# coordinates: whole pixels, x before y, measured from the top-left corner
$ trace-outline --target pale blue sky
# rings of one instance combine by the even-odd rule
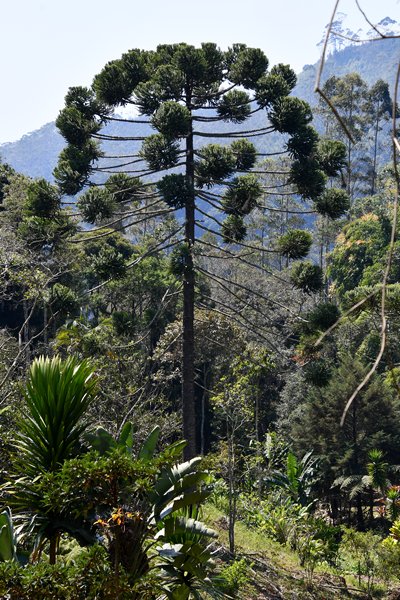
[[[125,51],[133,47],[150,49],[161,43],[185,41],[197,45],[203,41],[214,41],[224,50],[235,41],[264,49],[272,64],[278,62],[290,63],[298,73],[304,64],[316,62],[319,57],[318,43],[332,12],[334,0],[202,0],[198,2],[185,0],[1,0],[0,43],[0,70],[2,83],[0,97],[0,142],[12,141],[54,119],[63,105],[63,99],[70,85],[90,85],[93,77],[107,61],[118,57]],[[387,15],[400,21],[399,0],[360,0],[361,5],[375,23]],[[355,6],[355,0],[340,0],[339,10],[349,15],[348,25],[355,29],[366,26]]]

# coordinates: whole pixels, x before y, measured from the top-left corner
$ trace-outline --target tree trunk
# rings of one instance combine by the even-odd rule
[[[195,278],[192,253],[195,237],[195,208],[194,185],[194,165],[193,136],[192,129],[186,140],[186,179],[192,193],[185,206],[185,243],[189,251],[185,256],[185,264],[183,278],[183,346],[182,369],[182,403],[183,435],[187,443],[184,454],[186,460],[194,457],[197,453],[195,400],[194,385],[194,312],[195,290]],[[186,90],[187,105],[190,109],[191,99],[190,90]]]
[[[43,339],[45,347],[45,351],[47,352],[48,344],[48,308],[47,303],[48,302],[44,301],[43,314]]]
[[[23,303],[23,313],[24,317],[23,336],[23,340],[25,347],[25,360],[27,369],[29,368],[31,361],[31,356],[29,340],[30,336],[29,327],[29,311],[27,302],[24,298]]]
[[[357,521],[357,529],[362,532],[365,528],[363,511],[361,494],[359,492],[356,497],[356,507],[357,513],[356,511]]]
[[[49,543],[50,541],[49,556],[49,561],[51,565],[55,565],[56,563],[57,546],[58,538],[58,534],[55,534],[50,538]]]
[[[234,446],[233,435],[231,432],[228,439],[228,470],[229,492],[229,526],[228,530],[229,538],[229,549],[231,554],[235,555],[235,532],[236,510],[236,500],[235,477],[235,465]]]
[[[374,195],[375,193],[376,179],[377,157],[378,138],[379,124],[379,109],[378,107],[376,120],[375,122],[374,139],[373,162],[372,177],[371,194]]]
[[[201,412],[200,435],[200,454],[204,456],[205,450],[205,426],[206,414],[205,416],[206,408],[206,398],[207,390],[206,392],[207,384],[207,369],[205,365],[203,367],[203,390],[201,404]]]
[[[371,524],[373,523],[374,515],[374,492],[372,486],[370,486],[369,493],[369,508]]]

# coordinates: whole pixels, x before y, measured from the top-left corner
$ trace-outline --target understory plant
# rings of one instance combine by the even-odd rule
[[[74,539],[82,546],[103,548],[97,551],[105,572],[112,573],[114,596],[92,594],[93,590],[82,596],[76,591],[76,597],[155,598],[154,594],[172,600],[186,600],[193,597],[201,598],[206,593],[224,595],[222,591],[215,591],[211,580],[212,564],[209,543],[217,535],[199,520],[200,505],[209,495],[210,475],[199,468],[200,457],[179,463],[186,442],[175,442],[160,452],[156,451],[160,430],[156,426],[138,449],[133,446],[133,423],[125,423],[117,440],[103,428],[87,433],[86,409],[97,393],[93,373],[88,363],[78,363],[75,359],[41,358],[33,363],[25,392],[26,408],[20,421],[20,430],[16,444],[19,453],[14,477],[1,488],[2,500],[13,508],[14,520],[24,532],[23,544],[31,551],[31,560],[43,574],[42,581],[48,580],[47,591],[35,591],[34,598],[72,598],[69,590],[56,589],[56,582],[63,586],[67,575],[59,551],[64,539]],[[4,560],[12,562],[16,552],[11,513],[6,510],[1,517],[0,544],[6,535],[9,548]],[[36,581],[36,572],[33,567],[23,573],[10,567],[11,588],[20,581],[29,588],[26,578]],[[43,567],[49,562],[54,571]]]

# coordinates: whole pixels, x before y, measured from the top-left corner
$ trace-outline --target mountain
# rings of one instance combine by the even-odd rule
[[[330,51],[324,67],[322,82],[334,74],[340,76],[350,72],[358,72],[365,81],[370,85],[380,78],[388,82],[393,90],[397,67],[400,48],[400,39],[387,39],[365,43],[352,43],[348,45],[336,44],[330,47]],[[3,162],[7,162],[18,171],[32,177],[43,177],[52,181],[52,172],[56,164],[59,153],[65,144],[63,139],[58,132],[54,123],[48,123],[38,130],[23,136],[20,140],[0,145],[0,157]],[[298,82],[294,93],[314,106],[319,100],[313,91],[318,67],[318,63],[314,65],[306,65],[298,76]],[[259,152],[277,151],[278,137],[257,138]],[[260,112],[253,116],[251,124],[246,124],[246,129],[256,128],[265,125],[261,120]],[[139,146],[137,141],[133,147],[129,141],[124,151],[123,144],[119,147],[119,154],[137,152]],[[121,135],[121,123],[113,122],[108,127],[108,133],[112,134]],[[382,27],[394,29],[395,22],[388,18],[381,22]],[[231,128],[230,124],[220,124],[218,127],[220,131]],[[136,125],[139,130],[136,135],[144,135],[143,125]],[[132,137],[136,134],[132,125]],[[209,142],[211,138],[204,138],[205,142]],[[352,37],[359,35],[355,33]]]
[[[322,84],[333,75],[340,77],[352,72],[357,72],[370,86],[380,78],[389,83],[392,95],[393,93],[400,50],[400,39],[386,39],[378,41],[349,45],[340,50],[335,50],[329,54],[324,66],[322,80]],[[314,65],[305,65],[298,77],[298,82],[294,93],[314,106],[319,99],[314,92],[314,89],[319,63]]]

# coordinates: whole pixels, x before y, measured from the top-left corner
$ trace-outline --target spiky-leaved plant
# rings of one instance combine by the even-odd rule
[[[63,360],[59,357],[48,358],[43,356],[36,359],[32,364],[26,386],[23,391],[26,405],[19,423],[19,431],[16,444],[19,451],[21,469],[24,474],[33,476],[59,468],[64,461],[76,454],[80,437],[86,426],[82,418],[96,395],[96,385],[92,368],[87,361],[78,362],[73,356]]]

